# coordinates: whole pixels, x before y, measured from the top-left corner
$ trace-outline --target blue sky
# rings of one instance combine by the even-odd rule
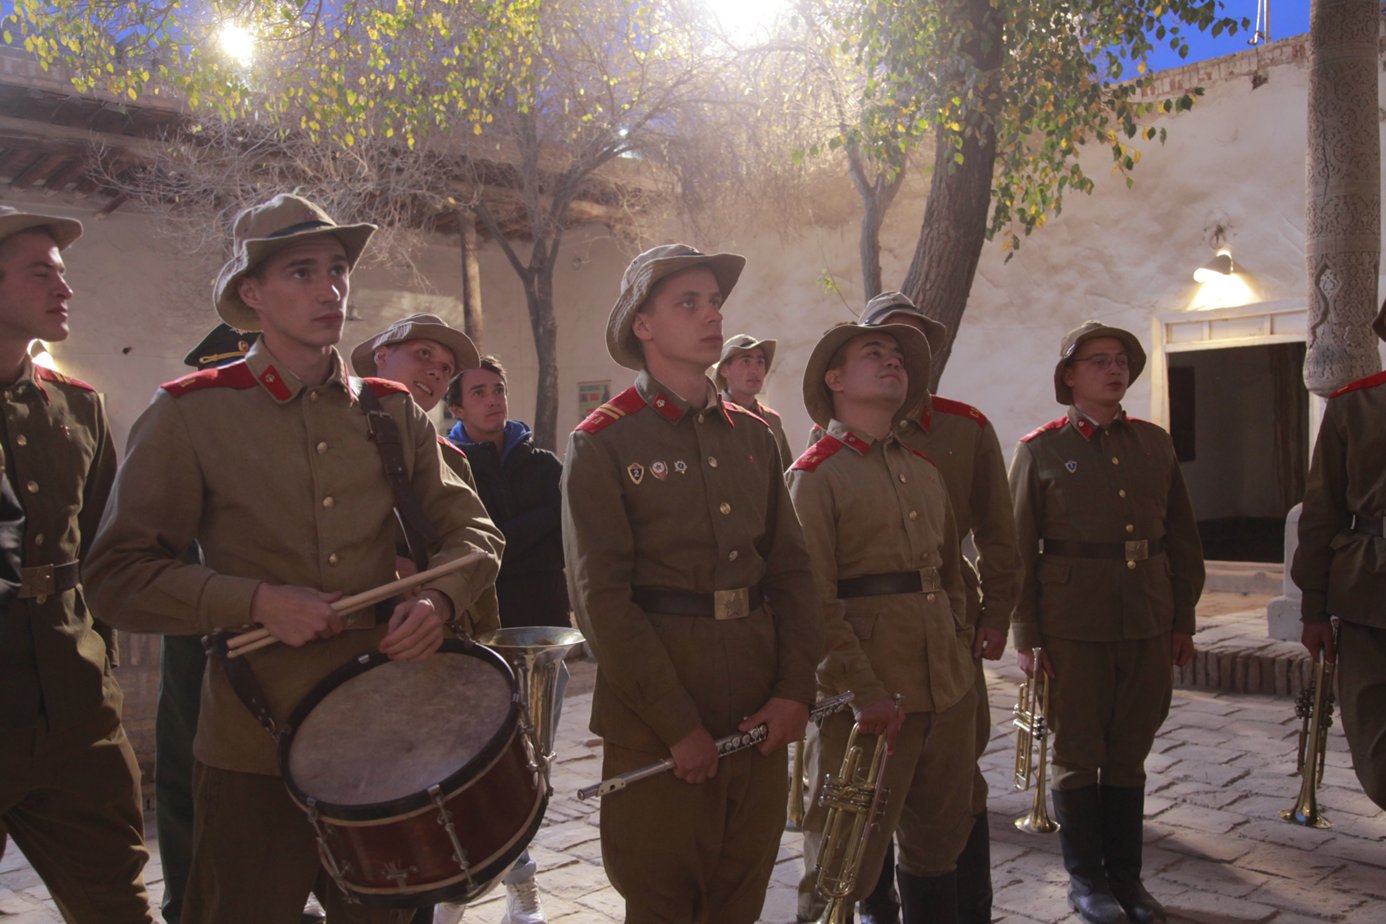
[[[1257,4],[1256,0],[1222,0],[1224,14],[1238,19],[1247,18],[1253,27],[1230,36],[1225,34],[1215,38],[1205,33],[1193,33],[1190,37],[1190,52],[1188,58],[1183,60],[1167,49],[1153,55],[1148,63],[1152,70],[1164,70],[1195,61],[1224,56],[1248,49],[1248,42],[1255,25]],[[1309,32],[1310,0],[1270,0],[1270,35],[1272,40],[1283,39]]]

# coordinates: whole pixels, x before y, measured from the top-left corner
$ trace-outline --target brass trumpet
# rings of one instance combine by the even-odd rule
[[[1020,687],[1018,701],[1013,710],[1013,724],[1017,730],[1014,775],[1015,788],[1023,791],[1029,789],[1034,777],[1035,791],[1030,811],[1013,822],[1018,830],[1034,834],[1045,834],[1057,832],[1060,826],[1048,816],[1045,784],[1048,749],[1049,677],[1041,669],[1041,649],[1036,647],[1033,651],[1034,661],[1034,677],[1026,680]],[[1034,758],[1037,743],[1037,771]]]
[[[869,766],[863,766],[864,748],[856,743],[860,725],[855,724],[849,736],[838,776],[825,775],[818,803],[829,809],[825,822],[816,868],[816,891],[829,902],[820,920],[825,924],[842,924],[848,920],[855,905],[854,892],[869,840],[883,814],[889,794],[883,783],[887,759],[887,735],[878,735]]]
[[[1300,691],[1296,701],[1296,716],[1303,720],[1298,741],[1297,772],[1301,777],[1300,789],[1294,807],[1279,813],[1282,820],[1298,825],[1323,829],[1330,828],[1332,823],[1318,810],[1317,791],[1324,773],[1328,729],[1333,725],[1335,664],[1328,662],[1324,650],[1320,649],[1311,684]],[[1338,622],[1336,618],[1332,620],[1335,651],[1337,647]]]

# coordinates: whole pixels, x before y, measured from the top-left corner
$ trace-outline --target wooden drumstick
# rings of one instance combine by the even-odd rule
[[[368,608],[401,592],[422,585],[436,578],[461,569],[486,557],[488,553],[477,551],[427,570],[336,601],[329,606],[336,615],[346,615]],[[279,641],[265,628],[261,627],[235,635],[227,641],[228,657],[237,657],[273,644]]]

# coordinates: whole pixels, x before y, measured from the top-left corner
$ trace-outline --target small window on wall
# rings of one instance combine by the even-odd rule
[[[1195,370],[1194,366],[1171,366],[1168,370],[1170,421],[1170,432],[1177,459],[1180,463],[1194,461],[1196,454],[1196,437]]]

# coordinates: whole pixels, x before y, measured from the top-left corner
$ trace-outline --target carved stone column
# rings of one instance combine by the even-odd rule
[[[1377,90],[1378,32],[1381,15],[1380,0],[1313,0],[1311,7],[1310,64],[1306,174],[1306,258],[1309,287],[1308,339],[1303,380],[1310,391],[1323,396],[1350,382],[1380,369],[1376,338],[1370,326],[1377,312],[1376,287],[1380,254],[1380,206],[1381,186]]]

